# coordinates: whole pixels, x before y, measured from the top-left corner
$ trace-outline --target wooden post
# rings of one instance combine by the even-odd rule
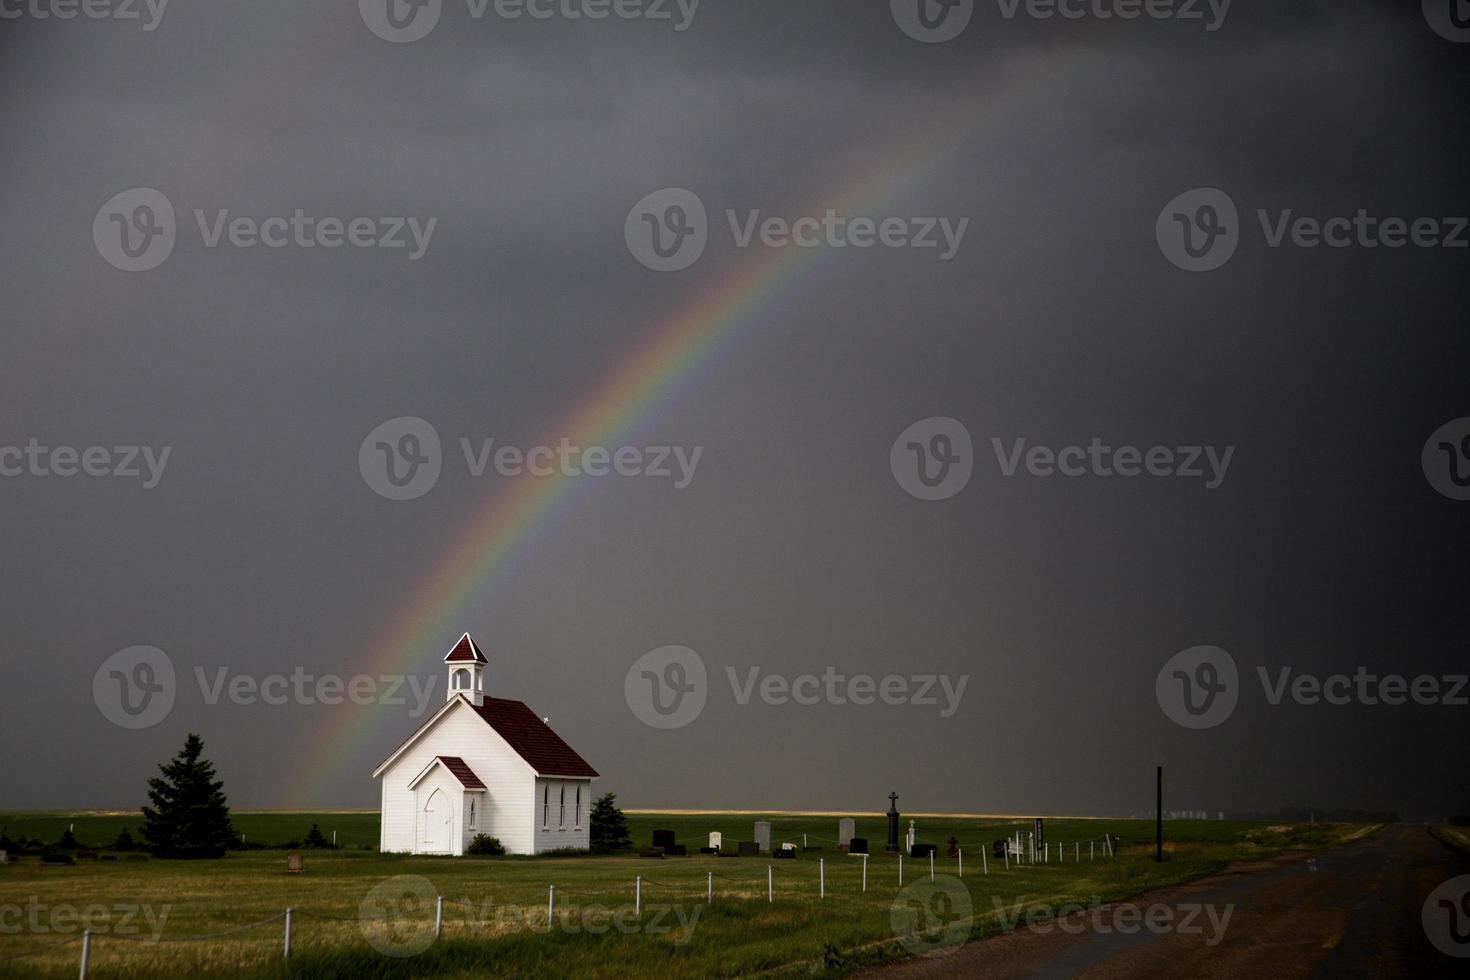
[[[443,896],[441,895],[436,897],[435,938],[437,939],[442,936],[443,912]]]
[[[549,886],[548,899],[548,929],[552,928],[554,921],[554,884]]]
[[[1162,863],[1163,857],[1163,820],[1162,797],[1162,766],[1157,766],[1156,771],[1156,863]]]
[[[958,862],[958,877],[963,878],[963,852],[962,848],[957,848]]]
[[[898,883],[900,887],[903,885],[903,857],[901,853],[899,854],[898,871]]]
[[[284,940],[283,957],[289,959],[291,952],[292,928],[292,908],[287,908],[285,912]]]
[[[92,935],[91,930],[85,930],[83,936],[80,965],[80,980],[86,980],[88,974],[90,954],[91,937]]]
[[[988,875],[988,861],[985,847],[982,842],[981,850],[982,858],[982,875]]]
[[[868,854],[863,854],[862,879],[862,890],[864,894],[867,889],[867,878]]]
[[[825,863],[824,858],[819,860],[819,898],[825,898]]]
[[[641,875],[636,877],[635,882],[635,916],[641,915]]]
[[[768,864],[768,903],[773,903],[773,877],[772,866]]]
[[[934,879],[935,875],[935,853],[932,849],[929,854],[930,864],[930,873],[931,883]]]
[[[712,897],[713,891],[712,884],[713,876],[712,871],[709,871],[707,879],[707,904],[712,904]]]

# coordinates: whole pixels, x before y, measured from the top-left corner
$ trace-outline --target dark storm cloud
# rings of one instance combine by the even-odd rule
[[[1463,59],[1405,4],[1235,4],[1219,32],[1188,24],[1006,21],[987,3],[957,41],[920,45],[897,30],[885,3],[705,3],[687,32],[645,22],[471,22],[458,4],[423,42],[394,46],[371,36],[351,4],[181,5],[150,35],[109,23],[0,23],[0,101],[10,128],[0,179],[7,343],[0,367],[0,444],[173,445],[167,476],[147,493],[109,481],[5,479],[0,596],[15,681],[4,688],[6,806],[131,805],[149,768],[191,728],[204,733],[240,804],[370,804],[368,770],[417,722],[388,708],[326,773],[282,772],[348,708],[205,705],[192,671],[357,673],[401,608],[504,484],[465,476],[458,437],[531,444],[615,371],[650,329],[749,256],[729,243],[724,208],[787,215],[851,205],[842,190],[887,160],[922,160],[863,207],[868,213],[971,218],[963,250],[950,264],[916,252],[836,252],[811,267],[627,439],[706,447],[698,478],[684,491],[632,480],[584,489],[466,609],[452,636],[422,636],[405,659],[440,684],[437,658],[467,628],[491,655],[490,687],[541,710],[631,804],[880,807],[890,787],[922,809],[1142,810],[1155,762],[1177,771],[1177,804],[1215,810],[1319,802],[1437,813],[1464,806],[1465,767],[1431,750],[1465,736],[1465,710],[1271,707],[1256,695],[1220,730],[1188,733],[1169,724],[1154,698],[1154,674],[1174,652],[1206,642],[1230,649],[1253,685],[1256,666],[1449,672],[1464,660],[1452,613],[1462,602],[1461,511],[1429,489],[1417,467],[1423,439],[1463,414],[1462,253],[1270,250],[1254,230],[1230,265],[1210,275],[1183,275],[1160,256],[1152,230],[1162,204],[1193,186],[1227,188],[1251,229],[1256,208],[1314,214],[1466,214]],[[989,439],[1239,447],[1220,490],[1163,482],[999,478]],[[439,219],[428,254],[201,248],[191,210],[265,216],[300,207],[318,215],[412,215]],[[959,711],[737,703],[725,672],[845,673],[971,675]],[[164,725],[120,734],[92,704],[92,673],[111,652],[141,642],[165,649],[185,675],[185,693]],[[976,440],[977,477],[959,498],[926,505],[902,493],[887,468],[890,443],[910,422],[936,414],[963,420]],[[659,276],[632,260],[621,231],[632,203],[666,185],[696,190],[721,233],[686,273]],[[102,202],[135,185],[164,190],[188,232],[159,270],[126,275],[102,263],[87,231]],[[363,486],[355,452],[374,425],[402,414],[431,419],[446,442],[446,476],[422,500],[392,505]],[[701,652],[716,687],[700,720],[672,734],[644,727],[623,703],[623,674],[642,652],[674,642]],[[93,763],[80,783],[64,764],[83,748]]]

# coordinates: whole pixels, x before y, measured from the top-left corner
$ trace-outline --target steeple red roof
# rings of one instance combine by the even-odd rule
[[[444,659],[445,663],[467,662],[488,663],[488,660],[469,635],[466,632]]]

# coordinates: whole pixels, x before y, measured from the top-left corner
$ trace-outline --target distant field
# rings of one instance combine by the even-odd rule
[[[251,841],[274,843],[302,836],[313,822],[359,850],[306,853],[306,874],[287,876],[281,851],[244,852],[210,862],[84,861],[72,867],[43,867],[32,857],[0,870],[0,975],[75,977],[80,944],[7,960],[80,935],[82,914],[94,915],[93,977],[517,976],[731,976],[755,972],[834,976],[907,954],[895,940],[893,909],[899,892],[897,860],[881,854],[885,823],[882,815],[856,815],[858,834],[874,842],[866,893],[862,892],[861,860],[836,853],[837,816],[776,813],[630,813],[634,840],[646,846],[655,828],[670,829],[694,851],[716,829],[728,843],[751,839],[754,819],[771,819],[774,841],[807,839],[812,848],[795,860],[695,857],[658,861],[625,856],[464,859],[378,855],[376,812],[302,813],[237,811],[235,822]],[[1151,821],[1048,819],[1047,839],[1069,843],[1065,862],[982,870],[981,846],[1030,824],[1016,818],[917,816],[919,840],[942,845],[935,873],[954,876],[958,862],[944,856],[943,845],[953,835],[965,850],[964,885],[974,916],[963,923],[973,938],[999,931],[997,910],[1118,899],[1215,872],[1230,862],[1333,844],[1368,829],[1343,825],[1275,825],[1210,821],[1168,823],[1168,861],[1153,863]],[[0,825],[13,838],[57,839],[70,823],[83,844],[103,844],[126,825],[138,832],[135,814],[0,814]],[[389,923],[357,921],[384,908],[366,899],[383,882],[422,890],[425,901],[399,905],[405,917]],[[190,942],[186,938],[234,929],[279,915],[293,906],[293,955],[288,969],[282,961],[283,923],[278,919],[229,937]],[[1088,843],[1108,833],[1126,841],[1117,860],[1089,859]],[[927,862],[905,860],[906,903],[915,898],[913,881],[928,877]],[[446,897],[443,937],[431,943],[434,894]],[[416,951],[416,937],[425,950],[407,958],[379,952],[398,943]],[[633,916],[635,876],[645,878],[642,915]],[[556,888],[556,928],[545,927],[550,885]],[[766,902],[766,866],[774,867],[775,902]],[[821,859],[825,864],[827,898],[818,897]],[[715,875],[713,904],[706,904],[710,872]]]

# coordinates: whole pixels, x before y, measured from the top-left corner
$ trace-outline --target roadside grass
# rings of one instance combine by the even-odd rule
[[[721,830],[728,845],[751,836],[751,820],[765,817],[773,822],[773,844],[807,833],[811,848],[794,859],[693,857],[652,860],[627,856],[464,859],[382,855],[368,849],[305,853],[306,873],[288,876],[281,851],[241,851],[218,861],[82,861],[73,866],[42,866],[32,857],[0,870],[0,975],[30,977],[76,976],[82,915],[93,915],[92,977],[140,978],[167,975],[244,978],[356,976],[390,978],[546,975],[700,977],[750,974],[838,976],[908,954],[897,940],[892,912],[900,892],[897,859],[883,854],[883,816],[857,816],[857,831],[872,841],[867,893],[862,891],[862,860],[836,852],[836,817],[795,814],[636,814],[628,815],[634,840],[646,846],[654,828],[671,829],[695,851],[710,830]],[[1166,823],[1167,860],[1154,864],[1150,821],[1048,819],[1047,839],[1069,843],[1064,861],[1007,868],[988,859],[989,842],[1030,825],[1028,820],[918,816],[919,840],[940,844],[935,874],[955,875],[959,862],[944,856],[944,843],[953,835],[965,851],[964,878],[974,917],[971,939],[1001,931],[1001,917],[1033,908],[1118,900],[1220,871],[1229,863],[1326,846],[1363,832],[1352,825],[1272,825],[1212,821]],[[55,839],[70,821],[87,844],[111,838],[132,815],[119,816],[0,814],[11,835]],[[387,923],[356,921],[382,910],[364,902],[374,887],[397,876],[425,879],[424,894],[446,897],[442,939],[432,942],[433,898],[403,907],[404,917]],[[315,821],[329,834],[335,821],[376,838],[376,814],[247,814],[261,833],[297,837]],[[1108,860],[1083,842],[1108,834],[1125,840],[1117,860]],[[293,907],[292,959],[282,961],[283,910]],[[928,879],[928,861],[903,860],[904,883]],[[263,920],[262,926],[233,935],[189,943],[186,938],[234,929]],[[413,956],[385,956],[377,947],[397,943],[424,949]],[[556,886],[556,923],[548,930],[546,912],[549,885]],[[634,880],[643,877],[642,914],[634,916]],[[6,960],[66,939],[74,940],[58,950]],[[766,867],[774,869],[774,902],[766,902]],[[819,877],[825,869],[826,898],[819,897]],[[133,911],[125,930],[118,910]],[[706,892],[713,873],[713,903]]]
[[[1435,826],[1430,828],[1430,834],[1442,843],[1464,856],[1470,857],[1470,828],[1458,826]]]

